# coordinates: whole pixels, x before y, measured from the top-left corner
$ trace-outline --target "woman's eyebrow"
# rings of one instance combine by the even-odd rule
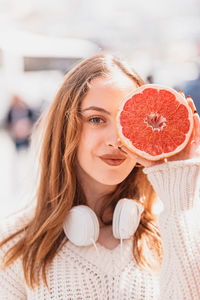
[[[82,112],[84,112],[89,110],[93,110],[103,112],[109,115],[111,115],[109,114],[111,113],[106,110],[100,107],[92,106],[89,107],[82,110]]]

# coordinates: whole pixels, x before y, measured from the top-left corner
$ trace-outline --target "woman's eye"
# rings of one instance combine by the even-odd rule
[[[98,117],[91,117],[90,119],[89,117],[89,122],[93,124],[97,124],[104,123],[104,120],[102,118]]]

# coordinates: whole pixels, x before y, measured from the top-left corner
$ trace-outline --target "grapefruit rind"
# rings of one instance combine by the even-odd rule
[[[183,150],[188,143],[193,129],[193,114],[191,109],[183,95],[180,94],[174,90],[174,89],[159,85],[155,84],[146,84],[136,89],[123,100],[117,112],[116,116],[116,120],[118,135],[123,145],[125,146],[134,153],[141,157],[142,157],[148,160],[158,160],[166,158],[176,154]],[[141,94],[146,88],[156,89],[157,91],[161,90],[165,90],[168,91],[174,95],[175,95],[176,99],[178,102],[186,107],[188,112],[188,118],[190,125],[188,132],[185,134],[185,138],[184,142],[177,146],[175,150],[167,152],[163,152],[159,155],[152,155],[145,151],[143,151],[135,147],[129,139],[125,137],[122,131],[123,127],[121,126],[120,117],[121,114],[124,109],[124,106],[127,102],[134,95]]]

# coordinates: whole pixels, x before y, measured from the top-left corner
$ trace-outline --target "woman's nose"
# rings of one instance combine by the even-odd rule
[[[122,146],[122,144],[119,138],[118,137],[116,141],[112,141],[112,143],[110,143],[107,145],[113,147],[117,148],[121,146]]]
[[[114,127],[111,131],[110,129],[109,135],[107,137],[107,145],[111,147],[117,148],[121,146],[122,146],[122,144],[118,136],[116,127]]]

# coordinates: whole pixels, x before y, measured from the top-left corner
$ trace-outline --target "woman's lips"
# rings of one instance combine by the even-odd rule
[[[111,166],[118,166],[122,164],[125,160],[126,159],[118,159],[104,158],[100,157],[102,161],[103,161],[107,164]]]

